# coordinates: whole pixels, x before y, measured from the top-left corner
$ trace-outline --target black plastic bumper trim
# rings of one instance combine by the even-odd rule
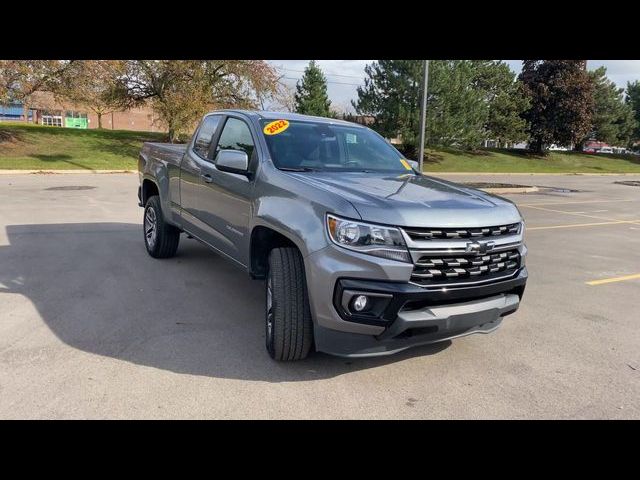
[[[396,319],[400,309],[408,303],[420,302],[427,306],[444,305],[488,297],[502,293],[516,293],[522,299],[528,276],[527,270],[524,266],[513,278],[495,283],[465,287],[442,287],[434,289],[429,289],[406,282],[395,282],[342,278],[336,282],[333,301],[335,308],[343,320],[358,323],[379,326],[388,326]],[[343,309],[341,304],[342,294],[345,289],[373,293],[392,294],[392,299],[380,317],[351,314]]]

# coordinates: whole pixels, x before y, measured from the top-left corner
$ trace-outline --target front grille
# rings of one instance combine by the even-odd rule
[[[425,255],[419,258],[414,267],[411,277],[412,282],[421,286],[474,283],[480,281],[485,281],[508,276],[516,272],[520,264],[520,253],[516,248],[502,252],[481,254],[459,254],[443,256],[437,256]]]
[[[403,229],[412,240],[416,241],[432,239],[472,238],[476,239],[481,238],[502,236],[518,234],[520,229],[520,223],[515,223],[511,224],[490,227],[476,228],[417,228]]]

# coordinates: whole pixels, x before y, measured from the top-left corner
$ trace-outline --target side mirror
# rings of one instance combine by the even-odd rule
[[[417,161],[411,160],[407,160],[407,161],[413,169],[419,172],[419,164]]]
[[[242,174],[246,174],[248,170],[248,157],[246,152],[235,150],[220,150],[217,154],[214,163],[218,170],[233,173]]]

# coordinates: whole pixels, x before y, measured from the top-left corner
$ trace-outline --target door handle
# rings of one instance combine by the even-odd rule
[[[204,181],[204,182],[208,183],[212,183],[213,179],[210,174],[202,174],[201,177]]]

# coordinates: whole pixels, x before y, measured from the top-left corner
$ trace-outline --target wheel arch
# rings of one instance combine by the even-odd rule
[[[154,195],[159,195],[159,188],[156,182],[149,178],[144,178],[142,184],[141,189],[141,199],[143,206],[144,206],[149,198]]]
[[[303,251],[296,242],[284,234],[269,226],[263,225],[256,225],[251,232],[249,254],[249,273],[253,279],[264,279],[268,269],[268,259],[270,251],[275,248],[284,247],[293,247],[303,253]]]

